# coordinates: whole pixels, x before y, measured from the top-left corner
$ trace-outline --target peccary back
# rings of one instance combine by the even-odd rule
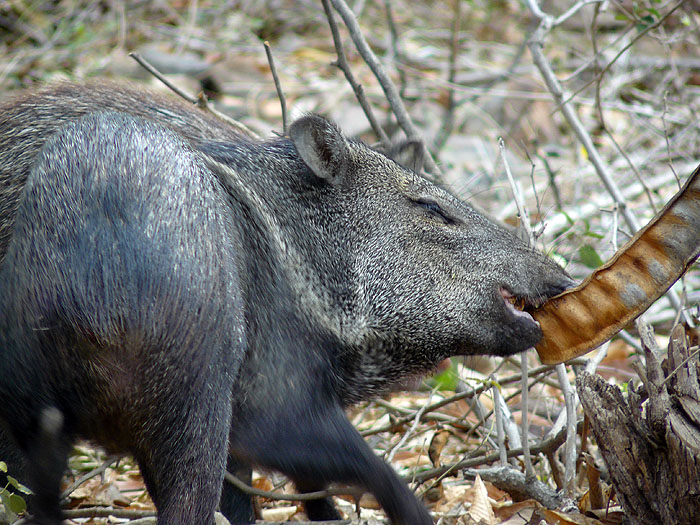
[[[259,142],[243,137],[196,108],[121,87],[95,84],[87,87],[64,85],[16,99],[0,109],[0,256],[7,250],[0,272],[0,338],[0,394],[21,400],[0,407],[0,416],[31,463],[36,464],[36,445],[54,408],[63,416],[55,442],[68,443],[77,435],[135,454],[164,523],[210,522],[221,481],[226,440],[220,428],[228,428],[229,469],[264,466],[287,473],[303,492],[318,489],[333,481],[355,484],[370,490],[396,525],[427,525],[432,518],[388,465],[376,458],[344,416],[343,407],[378,394],[407,375],[427,372],[446,356],[476,354],[508,355],[532,347],[542,336],[537,324],[513,302],[531,306],[573,284],[566,274],[555,264],[443,190],[363,144],[346,138],[334,124],[316,115],[294,121],[288,137]],[[252,520],[250,501],[227,485],[221,508],[236,524]],[[329,500],[319,500],[305,506],[311,519],[331,519],[339,516]],[[58,487],[44,490],[43,511],[56,520]],[[178,417],[188,423],[172,428]]]

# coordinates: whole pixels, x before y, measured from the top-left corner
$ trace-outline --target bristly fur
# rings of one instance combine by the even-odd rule
[[[432,519],[390,467],[376,457],[343,415],[343,407],[381,393],[407,375],[426,372],[447,356],[474,354],[507,355],[525,350],[539,340],[542,333],[527,313],[515,312],[505,296],[523,303],[554,295],[573,283],[556,265],[455,197],[362,143],[347,139],[334,123],[310,114],[292,124],[288,137],[255,143],[193,106],[122,86],[96,83],[88,86],[64,84],[20,96],[0,108],[0,396],[16,400],[0,406],[0,416],[27,461],[28,481],[56,473],[37,465],[38,416],[49,407],[63,415],[62,444],[81,436],[136,456],[163,523],[212,523],[228,449],[228,469],[240,471],[257,464],[288,474],[303,492],[318,489],[333,481],[356,484],[372,492],[396,525],[427,525]],[[220,507],[235,524],[253,520],[249,499],[226,484]],[[338,515],[329,499],[306,504],[311,519],[334,519]],[[42,485],[46,523],[56,523],[56,495]],[[5,439],[8,456],[18,451]]]

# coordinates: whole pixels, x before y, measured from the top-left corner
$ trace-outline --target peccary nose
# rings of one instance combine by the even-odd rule
[[[562,276],[559,282],[551,285],[548,295],[553,296],[557,295],[563,292],[568,289],[575,287],[579,283],[568,276]]]

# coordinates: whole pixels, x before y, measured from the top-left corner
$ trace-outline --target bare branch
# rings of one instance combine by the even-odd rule
[[[455,82],[457,67],[457,57],[459,53],[459,36],[461,16],[461,0],[453,0],[453,11],[451,32],[450,49],[448,61],[448,75],[447,79],[448,85],[448,98],[442,123],[433,142],[433,148],[437,153],[444,147],[454,128],[456,103],[455,98],[455,90],[452,86]]]
[[[338,59],[335,65],[342,71],[352,88],[372,128],[386,151],[390,146],[390,140],[375,117],[371,107],[365,95],[362,85],[356,81],[347,61],[343,45],[333,13],[330,7],[329,0],[322,0],[323,7],[330,27]]]
[[[276,69],[270,46],[269,42],[265,40],[264,46],[268,62],[281,106],[283,126],[283,132],[286,136],[288,129],[287,108],[286,101]]]
[[[209,112],[221,120],[232,126],[239,132],[253,139],[261,139],[258,135],[243,124],[231,118],[215,109],[209,102],[204,93],[200,93],[198,97],[191,96],[170,82],[153,66],[138,53],[133,52],[128,54],[150,73],[154,76],[175,93],[187,101]]]
[[[564,487],[567,497],[574,498],[576,466],[576,423],[575,394],[573,390],[566,374],[566,368],[564,364],[560,364],[556,366],[556,371],[565,401],[566,417],[566,434]]]
[[[344,21],[352,39],[357,49],[378,80],[401,127],[409,140],[416,140],[423,146],[425,166],[427,171],[437,177],[441,177],[441,173],[419,132],[413,123],[394,84],[367,43],[364,37],[354,14],[344,0],[331,0],[334,7]]]
[[[240,490],[247,494],[276,500],[293,501],[307,501],[320,499],[331,496],[338,495],[343,495],[360,496],[366,491],[356,488],[348,487],[332,488],[320,491],[304,493],[296,493],[286,494],[258,489],[245,483],[231,473],[225,472],[225,480]]]

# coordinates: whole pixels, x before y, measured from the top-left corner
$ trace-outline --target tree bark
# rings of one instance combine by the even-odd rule
[[[675,525],[700,523],[700,386],[698,382],[699,359],[696,348],[689,349],[684,329],[679,325],[672,331],[667,359],[661,364],[653,348],[644,346],[647,363],[647,377],[643,379],[644,385],[638,389],[630,388],[626,396],[617,386],[610,385],[600,376],[583,373],[576,379],[580,398],[594,436],[609,470],[611,481],[628,520],[632,523],[655,525],[662,524]]]

